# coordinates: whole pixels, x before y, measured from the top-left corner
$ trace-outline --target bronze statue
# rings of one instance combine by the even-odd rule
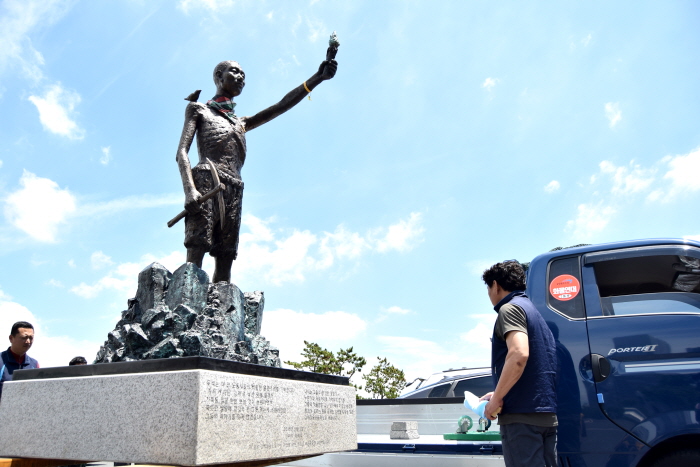
[[[331,37],[326,57],[317,71],[306,81],[291,91],[277,103],[253,116],[239,117],[235,115],[233,99],[241,93],[245,83],[245,74],[236,61],[223,61],[215,67],[213,75],[217,94],[205,104],[195,102],[200,94],[197,90],[185,99],[190,101],[186,108],[184,125],[176,156],[185,194],[185,211],[167,225],[171,226],[181,218],[185,217],[185,246],[187,250],[187,261],[201,267],[205,252],[216,258],[213,282],[230,282],[232,262],[236,259],[239,239],[243,185],[241,171],[246,155],[245,133],[272,120],[297,104],[323,81],[333,78],[337,69],[335,57],[339,43],[334,33]],[[192,169],[188,153],[196,133],[199,163]]]

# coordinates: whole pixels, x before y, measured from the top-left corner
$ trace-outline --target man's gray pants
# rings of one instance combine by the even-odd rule
[[[557,467],[556,451],[557,427],[543,427],[521,423],[500,425],[504,458],[506,467]]]

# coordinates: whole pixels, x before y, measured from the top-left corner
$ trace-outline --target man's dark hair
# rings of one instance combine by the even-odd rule
[[[19,321],[15,323],[14,323],[11,329],[11,335],[14,336],[18,334],[20,328],[30,329],[34,329],[33,325],[28,322],[24,321]]]
[[[494,280],[505,290],[509,292],[525,289],[526,281],[525,273],[521,264],[518,261],[512,260],[501,262],[496,264],[484,271],[482,278],[489,288],[492,286]]]
[[[76,356],[78,357],[74,357],[69,363],[69,366],[80,365],[85,365],[87,364],[87,360],[84,357],[80,356]]]

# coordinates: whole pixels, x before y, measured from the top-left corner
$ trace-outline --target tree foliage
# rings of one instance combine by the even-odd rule
[[[351,377],[362,369],[366,364],[366,359],[356,354],[352,347],[345,349],[341,349],[336,353],[323,348],[315,343],[304,341],[305,347],[301,355],[304,360],[300,362],[285,361],[284,363],[290,365],[296,369],[301,370],[306,370],[318,373]],[[353,385],[357,389],[361,389],[361,386]]]
[[[363,378],[366,382],[365,386],[365,390],[375,398],[384,399],[392,399],[398,397],[401,391],[405,386],[406,382],[404,372],[390,364],[386,358],[378,358],[378,364],[373,367],[368,374],[364,374]]]

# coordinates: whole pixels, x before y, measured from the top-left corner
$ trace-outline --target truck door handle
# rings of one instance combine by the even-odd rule
[[[611,366],[609,361],[603,356],[599,354],[591,354],[591,364],[594,382],[598,383],[604,381],[610,374],[611,370]]]

